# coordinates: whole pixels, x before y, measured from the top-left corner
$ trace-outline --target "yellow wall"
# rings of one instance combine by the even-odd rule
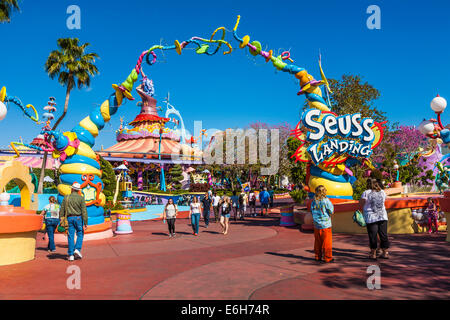
[[[407,208],[392,210],[388,211],[388,234],[412,234],[416,232],[413,227],[415,223],[411,215],[411,209]],[[353,221],[353,216],[354,212],[338,212],[340,213],[335,213],[332,217],[333,232],[340,233],[359,234],[363,234],[367,233],[366,229],[365,227],[361,227]]]
[[[35,256],[36,236],[36,230],[31,232],[8,234],[0,234],[0,266],[8,265],[13,264],[20,263],[28,261],[33,260]]]
[[[356,223],[354,222],[352,217],[353,217],[354,212],[341,212],[333,214],[332,219],[332,231],[336,233],[362,234],[367,233],[366,229],[365,227],[361,227]]]
[[[38,205],[38,199],[36,195],[34,198],[34,202],[31,201],[32,192],[34,192],[34,186],[31,177],[29,173],[29,168],[24,165],[18,161],[9,161],[0,166],[0,192],[2,192],[6,186],[10,181],[15,181],[21,191],[21,207],[27,209],[36,210]]]
[[[388,216],[389,220],[388,225],[388,234],[411,234],[416,232],[413,227],[415,224],[414,220],[411,215],[412,213],[410,208],[402,208],[404,209],[393,210],[388,212]]]

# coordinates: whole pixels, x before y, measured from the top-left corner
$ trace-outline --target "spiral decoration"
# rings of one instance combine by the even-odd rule
[[[305,96],[309,107],[321,110],[323,112],[330,112],[331,106],[329,99],[329,94],[332,93],[322,68],[321,59],[319,61],[319,65],[321,76],[321,80],[315,80],[305,69],[294,64],[294,62],[289,51],[284,51],[279,55],[275,55],[274,50],[262,51],[262,45],[258,40],[251,41],[249,34],[242,37],[238,35],[237,30],[240,23],[240,16],[238,16],[236,23],[232,31],[233,38],[238,42],[241,49],[248,48],[249,52],[252,56],[260,56],[265,59],[266,63],[270,61],[273,66],[279,71],[285,72],[295,77],[299,82],[300,89],[297,94]],[[309,192],[313,192],[318,185],[324,185],[331,196],[336,198],[351,199],[353,194],[352,183],[356,180],[347,165],[351,159],[347,159],[339,156],[333,158],[325,164],[317,166],[312,165],[306,154],[300,148],[294,156],[295,160],[308,162],[308,170],[307,179]],[[187,40],[182,42],[175,40],[174,45],[170,46],[155,45],[141,54],[136,70],[139,70],[144,59],[150,66],[156,63],[157,57],[155,50],[174,50],[181,55],[183,50],[190,45],[196,45],[196,54],[205,54],[211,56],[217,54],[223,45],[228,48],[222,54],[230,54],[233,50],[231,44],[225,40],[226,30],[223,26],[215,30],[209,39],[194,36]],[[292,133],[299,139],[302,140],[299,128]],[[325,97],[320,87],[325,84]],[[220,34],[219,38],[215,39],[216,34]]]
[[[96,108],[74,128],[69,132],[62,133],[59,131],[42,131],[53,138],[53,157],[60,159],[61,163],[60,172],[61,170],[60,181],[58,188],[58,201],[62,203],[63,197],[71,193],[71,187],[74,182],[78,182],[81,186],[86,201],[88,216],[88,225],[94,225],[104,223],[103,208],[106,198],[103,192],[104,185],[101,179],[102,172],[98,156],[92,148],[95,143],[95,139],[114,114],[116,114],[125,97],[130,100],[134,99],[131,94],[134,84],[138,78],[138,73],[134,68],[125,81],[120,85],[112,85],[116,92],[110,95],[100,106]]]
[[[28,118],[37,123],[39,123],[39,115],[37,111],[33,105],[29,104],[25,106],[19,98],[15,97],[11,97],[6,94],[6,89],[7,88],[3,87],[0,91],[0,102],[4,103],[8,106],[9,103],[12,103],[20,108],[21,110]],[[31,109],[30,108],[33,110],[34,114],[29,113],[27,109]]]

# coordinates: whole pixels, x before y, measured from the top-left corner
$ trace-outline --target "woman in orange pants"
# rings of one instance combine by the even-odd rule
[[[331,216],[335,210],[332,203],[326,196],[327,191],[324,186],[317,186],[315,197],[312,203],[311,208],[314,224],[314,231],[315,241],[314,248],[316,261],[323,261],[327,263],[334,261],[332,254],[332,233]]]

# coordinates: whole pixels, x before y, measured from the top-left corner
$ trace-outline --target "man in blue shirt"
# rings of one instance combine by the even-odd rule
[[[270,198],[270,207],[273,208],[274,204],[274,192],[273,187],[270,187],[268,191]]]
[[[268,210],[270,195],[267,191],[267,188],[264,188],[262,192],[260,193],[259,197],[261,205],[261,216],[264,216],[264,209],[267,216],[268,214]]]

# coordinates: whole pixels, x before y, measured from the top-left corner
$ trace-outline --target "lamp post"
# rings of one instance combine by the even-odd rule
[[[438,138],[442,139],[445,144],[450,143],[450,130],[446,129],[442,123],[441,116],[445,109],[446,109],[447,103],[446,99],[438,95],[431,101],[430,105],[431,109],[435,112],[437,116],[437,121],[436,119],[424,120],[419,126],[419,131],[423,134],[432,139],[436,139]]]
[[[160,181],[160,190],[166,192],[165,174],[164,171],[164,164],[160,163],[161,172]],[[158,159],[161,160],[161,151],[162,137],[163,131],[162,124],[160,124],[160,128],[159,132],[160,136],[159,145],[159,150],[158,155],[159,153]]]
[[[395,160],[393,168],[394,168],[395,171],[396,169],[396,178],[395,182],[399,182],[399,166],[397,162]]]
[[[393,185],[394,188],[401,188],[402,186],[401,180],[400,182],[399,179],[399,166],[397,162],[398,161],[394,161],[394,164],[393,169],[396,170],[396,177],[395,181]]]

